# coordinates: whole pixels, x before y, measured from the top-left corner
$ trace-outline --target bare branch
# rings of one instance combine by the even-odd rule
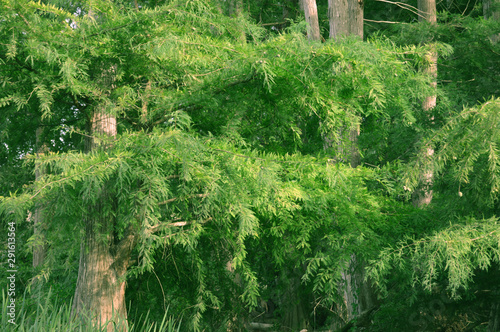
[[[197,223],[199,223],[203,224],[213,219],[210,217],[201,221],[191,220],[193,221],[183,221],[168,223],[164,223],[153,226],[148,230],[152,233],[153,233],[157,232],[164,228],[177,227],[181,227]]]

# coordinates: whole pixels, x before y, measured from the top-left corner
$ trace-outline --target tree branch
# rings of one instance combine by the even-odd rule
[[[164,205],[175,201],[179,199],[178,197],[174,197],[174,198],[169,199],[158,203],[158,205]],[[187,198],[197,197],[202,198],[206,197],[210,194],[195,194],[197,195],[188,196]]]
[[[210,217],[206,219],[205,219],[200,222],[195,220],[189,221],[181,221],[170,223],[164,223],[153,226],[148,229],[152,233],[158,232],[159,231],[163,228],[177,227],[181,227],[197,223],[197,222],[203,224],[213,219]]]

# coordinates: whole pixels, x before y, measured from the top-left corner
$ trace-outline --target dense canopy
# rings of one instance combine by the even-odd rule
[[[399,331],[446,330],[494,331],[500,327],[500,230],[498,204],[500,181],[499,131],[500,97],[499,0],[486,0],[471,9],[466,1],[454,0],[439,8],[435,24],[420,3],[367,2],[364,8],[364,35],[352,29],[332,36],[332,1],[258,1],[232,0],[112,1],[106,0],[58,1],[0,0],[0,215],[3,235],[0,265],[15,275],[15,289],[4,296],[1,329],[27,331],[32,325],[65,330],[80,323],[83,328],[126,331],[148,326],[200,331],[278,329]],[[318,15],[320,38],[312,38],[309,5],[314,2]],[[16,298],[16,314],[9,316],[8,300]],[[2,289],[12,289],[9,279],[3,279]],[[62,314],[49,316],[49,307]]]

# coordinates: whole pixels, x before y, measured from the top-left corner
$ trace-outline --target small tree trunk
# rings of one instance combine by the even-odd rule
[[[43,207],[37,206],[34,212],[34,232],[35,244],[33,248],[33,267],[36,268],[42,264],[44,260],[45,256],[46,249],[45,244],[45,237],[41,229],[43,224],[43,215],[42,211]],[[38,156],[45,153],[48,149],[47,145],[43,143],[43,127],[39,126],[36,130],[36,147],[37,151],[36,155]],[[37,181],[44,175],[44,170],[39,167],[35,168],[35,180]]]
[[[500,301],[497,300],[497,301],[493,303],[491,307],[490,314],[487,331],[490,332],[496,332],[500,331]],[[497,296],[500,295],[497,292]]]
[[[421,155],[423,168],[420,177],[419,184],[413,195],[413,204],[417,207],[423,207],[428,205],[431,203],[433,194],[432,190],[434,171],[432,163],[432,158],[434,154],[434,150],[431,145],[426,146],[422,156]],[[431,86],[434,91],[437,89],[437,62],[438,56],[435,45],[430,45],[430,49],[425,58],[426,62],[423,69],[424,73],[431,77]],[[419,17],[419,21],[424,21],[433,25],[437,24],[436,9],[436,4],[435,0],[418,0]],[[431,112],[436,106],[437,99],[436,92],[428,96],[425,96],[422,102],[422,108],[424,112],[428,113],[428,117],[432,122],[433,118]]]
[[[33,215],[34,228],[33,233],[34,240],[32,266],[36,269],[44,263],[47,248],[46,243],[45,233],[43,229],[44,224],[43,213],[43,205],[39,205],[35,207]],[[48,151],[48,147],[44,142],[43,127],[40,125],[36,130],[36,158]],[[38,275],[33,279],[31,297],[36,298],[40,296],[42,281]],[[35,180],[39,181],[46,171],[38,165],[35,169]]]
[[[487,20],[491,19],[492,20],[496,20],[496,21],[500,20],[500,0],[483,0],[483,11],[484,19]],[[500,41],[500,33],[497,33],[490,37],[492,43],[496,43]]]
[[[303,5],[304,12],[307,25],[308,25],[307,30],[307,35],[309,40],[320,40],[321,36],[320,35],[318,15],[317,9],[316,0],[301,0]]]

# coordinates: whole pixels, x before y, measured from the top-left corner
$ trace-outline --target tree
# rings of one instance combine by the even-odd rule
[[[422,207],[430,204],[433,195],[432,192],[433,177],[432,160],[434,152],[434,148],[430,146],[426,146],[422,152],[423,166],[419,187],[415,191],[413,200],[416,207]],[[430,86],[435,90],[437,87],[437,66],[438,54],[436,49],[436,45],[429,44],[429,50],[425,57],[424,62],[425,60],[423,71],[431,78]],[[431,25],[437,25],[436,8],[436,4],[434,0],[418,0],[419,20],[421,22],[426,22]],[[433,117],[431,113],[436,106],[437,95],[435,93],[424,97],[422,104],[422,108],[432,122]]]
[[[330,31],[329,30],[330,38],[337,39],[341,38],[341,36],[359,36],[363,40],[363,20],[364,16],[363,13],[364,2],[356,0],[328,0],[328,8]]]
[[[320,40],[321,38],[319,26],[318,13],[316,4],[316,0],[299,0],[301,3],[304,11],[306,22],[308,26],[307,31],[307,35],[310,40]]]
[[[406,26],[383,31],[393,38],[340,38],[316,44],[304,37],[308,27],[302,23],[286,23],[287,29],[277,32],[246,20],[245,7],[234,17],[204,1],[183,1],[147,8],[151,3],[92,1],[94,17],[90,19],[86,5],[60,7],[28,1],[3,1],[1,7],[0,74],[5,87],[0,91],[2,140],[0,155],[1,220],[14,221],[31,235],[26,213],[40,206],[48,243],[46,267],[58,267],[53,261],[82,244],[79,264],[71,257],[66,263],[80,274],[73,279],[75,312],[97,309],[104,313],[94,321],[99,326],[126,318],[125,301],[146,315],[146,309],[169,307],[182,317],[188,329],[248,328],[250,319],[262,319],[252,308],[277,307],[271,315],[283,322],[293,316],[297,327],[323,328],[333,307],[344,300],[339,287],[351,275],[350,316],[365,305],[359,297],[359,308],[354,308],[357,273],[352,262],[372,262],[373,280],[388,285],[388,293],[412,278],[402,270],[396,277],[385,272],[400,258],[387,248],[401,248],[402,256],[418,266],[414,275],[424,274],[434,262],[427,253],[454,250],[471,240],[471,251],[463,250],[466,260],[447,260],[474,270],[494,246],[496,187],[494,130],[496,103],[485,104],[484,112],[469,108],[461,112],[436,104],[433,121],[422,110],[423,96],[453,96],[449,85],[430,86],[433,76],[421,69],[425,52],[429,50],[421,36],[433,29],[434,40],[457,36],[471,38],[473,17],[444,27]],[[437,202],[422,210],[412,208],[406,173],[420,163],[418,146],[436,146],[433,183]],[[348,129],[359,123],[362,133],[355,142],[365,164],[351,161],[346,150],[345,165],[331,157],[339,151],[324,151],[325,136],[335,146],[347,144]],[[42,118],[47,129],[45,142],[52,152],[35,158],[36,132]],[[282,17],[282,8],[260,9],[266,24]],[[442,288],[457,281],[458,271],[434,281]],[[488,85],[488,93],[497,89],[492,78],[487,84],[474,79],[475,92]],[[488,21],[481,31],[486,42],[494,24]],[[390,297],[380,309],[399,305],[399,298]],[[374,317],[370,311],[350,325],[362,324]],[[460,81],[462,68],[443,78]],[[474,102],[476,94],[463,92],[463,100]],[[416,257],[409,248],[419,247],[424,254]],[[475,278],[476,287],[494,285]],[[49,170],[35,179],[34,168]],[[255,13],[262,2],[248,4]],[[458,226],[447,228],[457,215]],[[48,275],[51,286],[59,282]],[[496,68],[493,56],[487,65]],[[480,58],[473,65],[484,68]],[[450,242],[455,235],[464,241]],[[31,175],[17,179],[17,173]]]

